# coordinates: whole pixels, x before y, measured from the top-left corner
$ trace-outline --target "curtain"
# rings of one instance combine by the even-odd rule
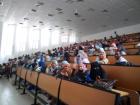
[[[39,48],[39,40],[40,36],[39,38],[40,34],[40,30],[38,29],[31,29],[29,33],[29,50],[34,50]]]
[[[52,36],[51,41],[52,45],[58,45],[59,43],[59,39],[60,41],[59,36],[60,38],[60,34],[59,30],[55,30],[52,32]]]
[[[22,27],[24,26],[21,25],[17,26],[16,30],[15,41],[15,51],[16,53],[23,52],[25,51],[26,47],[27,39],[28,31],[27,27]]]
[[[67,35],[63,35],[62,37],[61,35],[61,43],[67,43],[68,41],[68,36]]]
[[[45,28],[41,30],[41,48],[44,48],[49,46],[50,42],[51,33],[50,30],[49,30],[46,28]]]
[[[70,33],[68,32],[66,36],[66,34],[60,35],[60,30],[56,29],[52,30],[48,30],[48,28],[47,27],[42,29],[33,28],[22,25],[10,24],[4,23],[2,30],[3,28],[2,35],[1,44],[0,49],[1,47],[0,58],[0,62],[2,62],[6,61],[10,58],[16,57],[20,55],[27,54],[29,54],[36,51],[40,51],[42,49],[48,49],[54,47],[63,45],[63,42],[65,45],[69,43],[74,43],[76,40],[75,33]]]
[[[1,50],[1,52],[0,57],[1,55],[1,61],[5,59],[8,59],[8,57],[11,57],[13,52],[13,45],[14,41],[13,38],[14,40],[15,30],[16,26],[14,25],[10,25],[4,24],[2,35]]]
[[[76,41],[76,36],[74,32],[71,32],[70,36],[69,37],[69,43],[75,43]]]

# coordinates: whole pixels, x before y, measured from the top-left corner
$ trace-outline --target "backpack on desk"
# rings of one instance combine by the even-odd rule
[[[107,75],[103,69],[102,69],[101,65],[97,62],[95,62],[91,63],[91,65],[90,76],[92,80],[96,80],[96,79],[98,76],[102,79],[107,79]]]

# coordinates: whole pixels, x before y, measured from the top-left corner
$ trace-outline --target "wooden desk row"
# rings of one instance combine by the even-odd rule
[[[123,43],[123,45],[130,45],[134,44],[135,45],[139,43],[140,41],[140,40],[135,40],[137,41],[127,42]]]
[[[124,58],[125,58],[130,62],[135,65],[140,65],[140,55],[125,55]],[[107,57],[109,61],[109,64],[115,64],[116,62],[116,60],[114,56],[112,55],[111,55],[107,56]],[[88,58],[90,62],[95,62],[95,61],[97,57],[98,56],[89,56]],[[70,59],[70,63],[74,63],[74,61],[75,57],[73,56],[71,56]]]
[[[125,44],[123,45],[125,49],[133,48],[137,48],[136,45],[137,44],[133,44],[129,43],[127,44]]]
[[[139,51],[139,49],[137,48],[130,48],[126,49],[127,56],[128,55],[136,55]],[[106,53],[109,57],[110,55],[110,51],[109,50],[105,50]],[[74,57],[72,56],[74,56],[74,52],[70,52],[70,56]],[[98,54],[97,50],[93,56],[97,56],[95,54],[97,53]]]
[[[135,54],[140,50],[138,48],[126,48],[126,52],[129,56],[131,54]],[[106,54],[109,55],[110,53],[110,51],[109,50],[105,50]],[[128,47],[129,47],[129,46],[128,45]],[[131,47],[131,46],[130,45],[130,47]]]
[[[59,90],[60,94],[59,95],[59,99],[63,102],[69,105],[117,105],[117,101],[118,97],[123,96],[119,94],[121,94],[121,91],[118,92],[114,91],[108,91],[99,89],[92,87],[87,86],[80,84],[65,80],[57,79],[54,77],[42,73],[34,72],[36,71],[31,71],[21,67],[18,67],[17,70],[17,76],[37,87],[55,97],[58,97],[58,89],[61,89]],[[36,105],[37,99],[37,90],[34,102]],[[124,92],[122,92],[124,95],[124,93],[127,94]]]
[[[139,101],[139,96],[140,98],[138,91],[140,91],[140,66],[138,67],[131,67],[123,66],[107,65],[101,65],[104,71],[107,73],[108,79],[117,80],[117,82],[115,86],[120,88],[118,88],[118,89],[128,92],[129,92],[131,101],[131,105],[138,105],[140,104]],[[91,65],[89,64],[87,64],[87,66],[89,70],[91,69]],[[77,65],[70,64],[75,67]]]
[[[128,55],[133,54],[137,54],[139,50],[138,48],[126,48],[126,52]],[[109,50],[105,50],[106,54],[109,55],[110,53],[110,51]],[[129,46],[127,47],[129,47],[133,46],[131,45]]]
[[[124,66],[126,67],[120,66],[106,65],[102,65],[103,70],[107,73],[109,79],[113,79],[118,80],[116,84],[116,87],[123,87],[118,89],[120,89],[124,91],[125,91],[129,92],[131,101],[131,105],[138,105],[140,104],[139,99],[140,95],[139,95],[138,91],[140,92],[140,67],[128,67]]]
[[[140,66],[136,67],[123,66],[107,65],[101,65],[102,69],[106,72],[109,79],[118,80],[116,86],[118,87],[122,87],[127,89],[131,89],[136,91],[140,91],[140,80],[139,82],[140,78]],[[89,64],[87,64],[87,68],[90,70],[91,69],[91,65]]]
[[[132,67],[122,66],[106,65],[102,65],[103,71],[104,69],[107,74],[109,79],[117,79],[118,81],[116,85],[116,86],[121,87],[128,88],[126,89],[131,89],[136,91],[140,91],[140,80],[139,82],[140,78],[140,66],[138,67]]]

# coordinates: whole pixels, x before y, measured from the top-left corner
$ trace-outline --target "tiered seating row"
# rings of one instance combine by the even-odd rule
[[[120,66],[107,64],[105,65],[101,65],[102,69],[106,72],[108,79],[114,80],[118,80],[116,85],[117,87],[121,87],[134,90],[136,91],[140,91],[140,83],[139,79],[140,81],[140,75],[139,77],[140,71],[140,66]],[[90,69],[91,71],[91,64],[86,64],[86,65],[89,71]],[[76,67],[76,64],[71,64],[71,67],[76,69],[77,65]]]
[[[46,91],[48,93],[57,98],[58,96],[58,92],[60,92],[59,95],[59,99],[63,102],[69,105],[117,105],[117,103],[116,103],[119,96],[120,95],[116,92],[103,90],[92,87],[87,86],[80,84],[79,84],[65,80],[57,79],[54,77],[41,73],[40,73],[33,71],[28,70],[20,67],[21,68],[17,68],[17,77],[18,76],[24,80],[30,83],[35,86],[41,89],[42,90]],[[37,92],[36,90],[34,103],[36,104],[37,100]],[[19,76],[18,74],[19,72],[20,74]]]
[[[108,75],[109,79],[117,79],[118,81],[116,85],[116,86],[121,87],[128,88],[126,89],[131,89],[136,91],[140,91],[140,83],[139,79],[140,81],[140,75],[139,77],[140,71],[140,67],[130,67],[124,66],[126,67],[121,66],[117,66],[111,65],[107,66],[109,65],[102,65],[103,70],[105,70],[105,71]]]
[[[135,65],[140,65],[140,55],[125,55],[124,58],[125,58],[130,62]],[[112,55],[108,56],[107,57],[109,61],[109,64],[115,64],[116,62],[116,60],[114,56],[113,55],[111,56]],[[88,58],[90,62],[95,62],[97,56],[89,56]],[[70,58],[70,62],[73,63],[74,63],[74,56],[71,56]]]
[[[133,67],[123,66],[107,65],[102,65],[103,70],[107,73],[108,79],[118,80],[117,81],[117,82],[115,86],[116,87],[118,88],[116,89],[120,89],[120,90],[128,92],[130,95],[131,105],[138,105],[140,104],[139,102],[139,98],[140,96],[138,92],[140,92],[140,75],[139,77],[140,71],[140,66]],[[87,64],[87,66],[89,70],[91,69],[90,64]]]

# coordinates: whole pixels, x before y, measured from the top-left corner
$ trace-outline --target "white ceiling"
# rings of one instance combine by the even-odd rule
[[[7,21],[11,24],[20,23],[26,23],[31,25],[32,26],[42,27],[49,26],[47,27],[54,29],[52,28],[56,27],[60,29],[68,30],[72,29],[74,31],[78,33],[78,35],[85,35],[94,34],[98,32],[102,32],[108,30],[126,26],[140,23],[140,0],[0,0],[0,1],[4,1],[2,6],[0,6],[0,21]],[[63,13],[58,14],[58,10],[55,9],[60,8],[61,8]],[[74,13],[76,9],[80,16],[75,16]],[[38,5],[37,7],[38,2],[44,3],[44,4],[40,6]],[[38,10],[35,12],[31,12],[32,9]],[[55,16],[48,16],[48,14],[52,14]],[[28,18],[30,20],[24,20],[24,18]],[[107,11],[109,12],[102,12],[104,11],[108,10]],[[80,1],[84,1],[85,2],[80,2]],[[40,23],[38,22],[41,21]]]

